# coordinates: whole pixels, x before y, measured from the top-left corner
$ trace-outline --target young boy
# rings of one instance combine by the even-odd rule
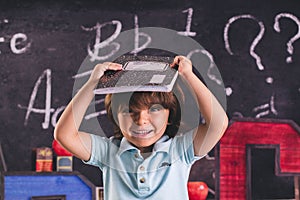
[[[70,152],[87,163],[98,166],[103,171],[104,199],[156,199],[176,199],[180,200],[188,199],[187,184],[189,174],[192,164],[210,151],[220,139],[228,125],[228,120],[225,112],[214,96],[192,71],[192,62],[184,56],[176,56],[170,67],[177,65],[179,74],[193,91],[201,113],[205,120],[205,123],[190,131],[176,135],[180,124],[180,106],[178,100],[173,92],[166,93],[162,92],[134,92],[130,94],[121,94],[107,95],[105,101],[107,111],[110,118],[116,126],[115,137],[110,138],[102,137],[79,131],[79,127],[87,108],[94,96],[93,90],[106,70],[121,70],[122,66],[115,63],[105,63],[96,65],[89,79],[68,105],[60,118],[55,130],[55,138]]]

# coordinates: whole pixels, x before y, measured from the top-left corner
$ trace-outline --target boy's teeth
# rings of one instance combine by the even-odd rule
[[[149,131],[134,131],[138,134],[145,134],[151,132]]]

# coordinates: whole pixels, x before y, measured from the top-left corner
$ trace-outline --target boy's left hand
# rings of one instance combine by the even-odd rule
[[[191,60],[190,60],[184,56],[176,56],[174,59],[173,63],[170,64],[170,65],[173,69],[177,64],[178,68],[178,71],[180,75],[185,76],[190,74],[193,73],[192,70],[192,64]]]

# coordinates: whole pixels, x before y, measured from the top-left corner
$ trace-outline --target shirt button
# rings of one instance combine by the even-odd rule
[[[140,183],[145,183],[146,179],[145,181],[145,178],[141,178],[140,181]]]
[[[140,166],[140,170],[143,171],[145,170],[145,167],[144,166]]]
[[[135,153],[134,156],[135,158],[139,158],[139,157],[138,153]]]

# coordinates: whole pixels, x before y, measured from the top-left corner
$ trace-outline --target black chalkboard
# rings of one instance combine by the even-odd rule
[[[31,153],[34,148],[42,146],[51,146],[54,126],[63,109],[72,98],[75,80],[85,81],[88,76],[83,76],[82,71],[78,71],[85,59],[89,59],[94,56],[93,63],[100,62],[99,55],[118,54],[117,47],[127,43],[115,43],[113,36],[118,36],[118,31],[136,30],[143,27],[159,27],[173,30],[186,35],[202,45],[206,51],[207,66],[203,66],[207,71],[209,81],[218,88],[218,77],[214,78],[215,68],[210,70],[209,65],[213,59],[222,77],[227,99],[227,113],[230,118],[235,117],[290,119],[300,125],[300,84],[299,80],[300,70],[300,44],[297,38],[292,39],[300,30],[300,2],[296,0],[255,0],[251,1],[239,0],[219,1],[215,0],[207,1],[164,1],[160,0],[132,1],[119,0],[115,1],[42,1],[0,1],[0,121],[0,139],[8,171],[26,171],[32,169]],[[173,55],[172,52],[159,52],[154,49],[138,51],[141,46],[147,43],[148,36],[140,33],[137,38],[132,38],[131,46],[126,46],[134,52],[128,53],[132,55],[163,54],[167,56]],[[96,169],[84,165],[76,159],[73,167],[89,177],[96,185],[101,185],[101,175]],[[191,60],[196,60],[199,52],[194,49],[186,49],[186,55],[190,54]],[[104,104],[100,100],[97,105],[102,109]],[[110,38],[109,45],[100,46]],[[106,119],[101,113],[98,118]],[[104,129],[110,129],[108,124]],[[97,172],[100,177],[94,177]],[[97,43],[98,47],[93,46]]]

